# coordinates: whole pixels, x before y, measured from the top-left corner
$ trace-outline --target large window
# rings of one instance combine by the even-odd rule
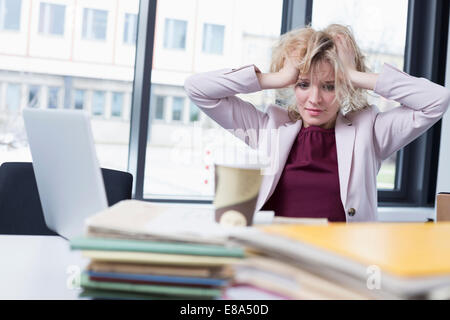
[[[207,117],[203,117],[199,108],[187,98],[183,86],[185,79],[188,75],[205,71],[239,67],[251,63],[256,64],[261,70],[268,71],[271,57],[271,47],[280,34],[282,14],[283,0],[254,0],[234,1],[210,0],[206,1],[186,0],[166,0],[158,2],[157,16],[155,20],[155,40],[153,57],[151,98],[148,135],[149,139],[146,143],[145,174],[143,178],[143,198],[183,201],[210,201],[214,193],[214,173],[210,162],[218,159],[229,150],[246,150],[246,145]],[[242,97],[263,111],[268,104],[274,102],[274,92],[259,92]],[[250,52],[249,47],[259,48]]]
[[[389,63],[402,70],[404,66],[404,56],[406,39],[408,0],[391,1],[387,0],[368,0],[364,1],[350,0],[337,1],[327,0],[313,0],[312,24],[313,28],[322,28],[331,23],[338,23],[350,26],[363,53],[366,57],[366,61],[372,72],[380,72],[384,62]],[[379,189],[388,189],[392,190],[398,188],[396,177],[398,171],[396,166],[398,154],[394,154],[384,162],[377,178],[377,185]],[[397,102],[387,100],[368,91],[369,103],[377,105],[382,112],[398,106]]]
[[[45,34],[60,35],[64,35],[65,10],[65,6],[56,4],[46,3],[40,3],[39,32]]]
[[[185,49],[186,43],[187,21],[180,20],[167,18],[165,20],[164,44],[164,47],[168,49]]]
[[[0,0],[0,30],[19,30],[20,28],[21,7],[22,1],[20,0]]]
[[[107,23],[108,15],[108,11],[104,10],[94,9],[88,8],[84,8],[83,15],[83,25],[82,34],[84,39],[93,40],[106,40]]]
[[[130,130],[130,114],[135,64],[136,48],[133,43],[136,39],[137,18],[139,14],[140,0],[89,1],[55,0],[0,0],[0,41],[3,45],[0,51],[0,101],[0,124],[1,140],[8,140],[8,147],[0,147],[0,164],[5,161],[31,161],[31,154],[25,140],[26,134],[22,118],[22,110],[27,107],[47,109],[60,109],[69,108],[83,111],[90,115],[94,141],[99,162],[102,167],[126,171],[128,167],[128,157]],[[84,40],[102,40],[97,42]],[[124,35],[125,22],[127,30]],[[111,25],[114,21],[119,25]]]
[[[23,125],[4,125],[18,118],[24,106],[54,107],[71,106],[75,109],[82,109],[92,115],[92,125],[97,153],[101,166],[133,172],[135,197],[141,198],[177,201],[197,201],[210,202],[214,192],[214,177],[209,165],[227,150],[243,150],[245,145],[206,116],[187,100],[183,87],[184,79],[191,74],[212,70],[237,67],[253,63],[264,72],[269,71],[272,46],[286,25],[293,27],[312,21],[314,27],[322,27],[320,19],[329,20],[323,23],[339,22],[351,25],[374,71],[378,71],[382,62],[388,62],[419,76],[428,76],[418,67],[430,65],[430,61],[441,61],[445,54],[441,48],[428,44],[434,41],[446,46],[448,15],[448,5],[441,12],[445,17],[431,28],[429,10],[434,9],[428,1],[408,0],[414,4],[406,18],[406,0],[388,1],[334,1],[256,0],[231,1],[215,0],[169,0],[159,1],[149,0],[94,1],[91,5],[96,8],[86,8],[87,1],[69,1],[64,18],[72,17],[60,40],[66,42],[57,50],[42,43],[40,32],[58,32],[59,28],[40,24],[41,2],[36,3],[38,10],[25,10],[32,1],[0,0],[0,42],[9,44],[12,34],[21,46],[4,46],[0,54],[0,61],[8,61],[14,56],[14,64],[3,64],[0,68],[0,106],[4,112],[0,114],[0,130],[17,142],[24,134]],[[425,154],[434,154],[434,140],[428,137],[419,145],[400,153],[383,167],[378,178],[379,187],[395,192],[400,184],[408,183],[403,172],[425,172],[433,161]],[[28,147],[12,143],[14,148],[0,150],[0,159],[11,159],[15,161],[31,161]],[[275,92],[264,91],[242,96],[262,111],[275,101]],[[130,109],[133,126],[127,121],[110,121],[120,110],[123,120],[127,119]],[[445,60],[442,64],[432,65],[433,72],[441,76]],[[45,70],[36,70],[34,61],[45,59]],[[432,176],[417,174],[419,180],[432,184]],[[372,100],[382,108],[392,107],[388,101]],[[414,42],[404,49],[409,54],[402,57],[406,39]],[[122,98],[114,99],[114,92],[125,94]],[[101,40],[100,45],[82,40]],[[54,1],[43,0],[42,8]],[[416,68],[408,69],[414,59]],[[408,19],[408,37],[404,36]],[[139,9],[145,12],[136,19]],[[52,87],[59,88],[58,93],[52,92]],[[39,90],[29,84],[39,84]],[[417,163],[404,161],[411,158]],[[67,2],[57,1],[56,6]],[[137,38],[136,46],[130,45]],[[415,195],[424,188],[417,188]]]

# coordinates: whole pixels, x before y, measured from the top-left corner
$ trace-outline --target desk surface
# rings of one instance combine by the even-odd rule
[[[74,278],[88,264],[88,259],[82,257],[80,252],[76,251],[71,251],[67,240],[57,236],[30,236],[8,235],[0,235],[0,253],[1,257],[0,270],[0,299],[77,299],[80,289],[74,288],[70,284],[70,280]]]

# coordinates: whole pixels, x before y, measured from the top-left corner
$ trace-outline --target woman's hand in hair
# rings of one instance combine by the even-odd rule
[[[336,46],[336,50],[339,58],[344,66],[347,72],[356,71],[355,57],[355,53],[354,52],[349,45],[344,35],[339,34],[334,37],[334,41]]]
[[[271,73],[263,73],[257,72],[257,76],[262,89],[278,89],[287,87],[296,83],[299,75],[299,71],[294,62],[295,57],[290,57],[285,58],[283,67],[277,72]]]
[[[282,78],[285,82],[283,86],[284,87],[295,84],[297,82],[299,75],[299,69],[296,67],[294,62],[295,56],[286,56],[285,59],[284,64],[282,68],[279,72],[282,76]]]
[[[334,41],[336,46],[338,56],[342,63],[352,84],[355,88],[359,88],[373,90],[375,86],[378,74],[359,72],[356,67],[355,58],[355,52],[351,48],[343,35],[338,35],[334,37]]]

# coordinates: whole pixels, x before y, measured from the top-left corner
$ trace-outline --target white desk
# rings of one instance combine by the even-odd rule
[[[73,277],[87,265],[88,259],[82,257],[80,252],[76,251],[71,251],[67,240],[57,236],[34,236],[0,235],[0,299],[77,299],[80,289],[72,288],[67,284]]]
[[[71,251],[68,241],[58,236],[32,236],[10,235],[0,235],[0,299],[77,299],[81,289],[70,288],[70,280],[82,271],[90,260],[83,257],[79,251]],[[273,212],[258,215],[258,223],[269,223],[273,218]]]

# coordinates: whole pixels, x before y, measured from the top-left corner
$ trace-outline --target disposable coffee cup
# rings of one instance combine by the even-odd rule
[[[215,173],[215,194],[213,203],[215,210],[215,221],[222,225],[233,226],[248,226],[252,225],[258,196],[262,180],[261,169],[261,165],[232,164],[214,163]]]

